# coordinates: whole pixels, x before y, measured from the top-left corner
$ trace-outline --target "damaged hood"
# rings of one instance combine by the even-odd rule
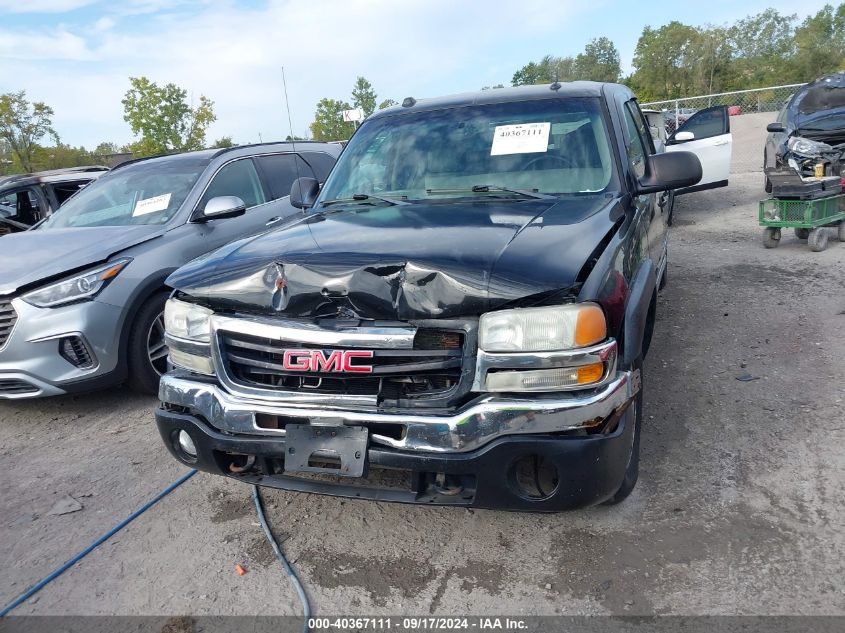
[[[297,224],[228,245],[177,270],[167,280],[168,285],[217,307],[284,314],[293,317],[329,317],[379,319],[445,318],[476,315],[498,306],[542,293],[574,294],[578,273],[613,225],[612,217],[618,217],[617,201],[604,193],[551,200],[487,200],[471,202],[439,202],[377,207],[348,207],[343,210],[312,214]]]
[[[105,261],[112,255],[125,249],[163,234],[165,230],[162,226],[136,225],[46,229],[38,229],[5,235],[0,240],[0,296],[8,295],[40,281],[54,278]]]

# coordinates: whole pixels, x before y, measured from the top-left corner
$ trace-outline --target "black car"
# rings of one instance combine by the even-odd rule
[[[25,230],[49,215],[79,190],[108,171],[106,166],[85,166],[0,177],[0,235]]]
[[[841,156],[845,148],[845,73],[840,72],[822,77],[804,86],[794,93],[778,114],[777,120],[767,126],[768,135],[764,151],[764,167],[766,171],[779,168],[790,167],[804,176],[817,176],[816,165],[822,163],[825,176],[839,175],[841,171]],[[772,187],[768,174],[765,179],[765,190],[771,193]]]
[[[308,213],[285,228],[234,244],[181,268],[167,279],[175,291],[164,312],[173,370],[162,378],[156,424],[172,455],[191,466],[251,483],[302,491],[402,502],[549,511],[625,499],[637,482],[643,387],[642,362],[652,340],[659,287],[667,281],[667,210],[656,203],[659,192],[701,185],[701,162],[690,152],[656,153],[647,123],[631,91],[622,85],[579,82],[486,91],[438,99],[406,101],[369,117],[355,133],[323,187],[309,177],[294,182],[290,200]]]

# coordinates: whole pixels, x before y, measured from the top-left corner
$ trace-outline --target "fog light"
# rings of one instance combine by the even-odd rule
[[[184,430],[180,430],[178,436],[178,443],[183,452],[190,457],[195,458],[197,457],[197,451],[194,443],[190,435]]]

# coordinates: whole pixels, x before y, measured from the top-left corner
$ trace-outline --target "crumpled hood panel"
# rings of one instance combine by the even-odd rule
[[[506,200],[475,203],[427,204],[345,210],[324,215],[313,215],[300,223],[233,244],[178,269],[166,283],[209,304],[224,308],[277,313],[292,317],[333,317],[379,319],[448,318],[481,314],[489,309],[534,294],[571,287],[588,256],[611,227],[609,199],[603,196],[586,196],[557,201],[540,200],[522,201]]]
[[[112,226],[48,229],[39,229],[6,235],[0,238],[0,296],[11,294],[22,288],[40,281],[60,276],[67,272],[105,261],[112,255],[125,249],[163,234],[166,229],[155,225],[138,225],[134,226]]]

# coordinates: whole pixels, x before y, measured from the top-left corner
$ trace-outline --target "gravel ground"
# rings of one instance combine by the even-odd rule
[[[843,385],[845,381],[845,245],[834,241],[825,253],[813,253],[789,232],[775,251],[762,248],[756,212],[760,173],[733,175],[730,188],[679,198],[671,243],[669,285],[661,296],[655,340],[644,370],[646,397],[640,484],[623,505],[549,515],[404,506],[266,491],[270,522],[302,577],[317,614],[441,613],[445,614],[845,614],[845,545]],[[0,403],[0,466],[5,474],[0,495],[0,603],[8,602],[185,471],[167,454],[156,433],[151,411],[156,401],[119,390],[34,402]],[[20,608],[17,614],[298,614],[298,601],[258,527],[247,486],[200,473]],[[84,507],[68,515],[49,514],[69,494]],[[234,573],[236,563],[248,569],[244,577]]]

